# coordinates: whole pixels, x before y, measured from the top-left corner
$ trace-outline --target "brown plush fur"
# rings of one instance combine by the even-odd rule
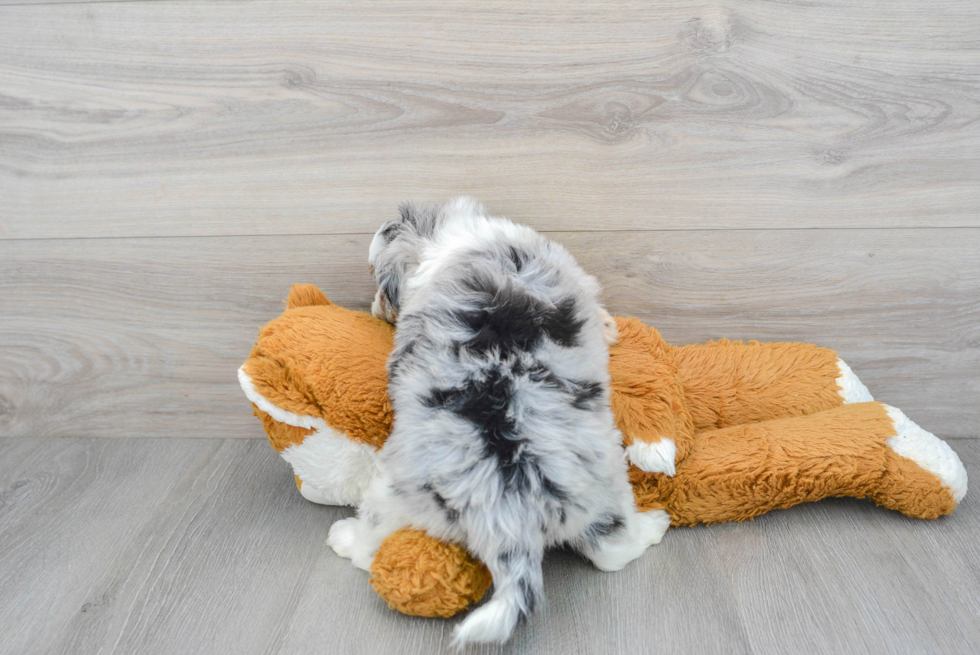
[[[835,352],[807,344],[721,341],[677,348],[664,342],[657,331],[635,319],[620,318],[620,342],[611,349],[612,405],[626,444],[670,438],[677,444],[676,475],[651,474],[632,467],[630,477],[640,509],[666,508],[676,525],[745,520],[775,509],[832,496],[868,497],[878,504],[913,517],[932,519],[952,511],[956,503],[937,477],[895,453],[884,444],[896,428],[880,403],[843,404],[835,380],[838,375]],[[295,285],[291,291],[285,314],[264,327],[245,367],[258,392],[275,405],[297,414],[317,416],[351,439],[380,448],[390,431],[392,415],[386,392],[385,362],[392,345],[392,327],[368,315],[336,307],[313,285]],[[456,546],[443,544],[418,531],[399,531],[383,542],[372,567],[372,585],[396,610],[420,616],[451,616],[481,598],[490,582],[485,568]],[[311,431],[283,425],[256,408],[274,448],[280,451],[300,441]]]
[[[843,402],[834,379],[839,375],[836,351],[804,343],[762,343],[755,341],[746,343],[724,339],[714,342],[671,348],[685,396],[697,432],[776,419],[807,415],[841,406]]]
[[[393,327],[367,314],[343,309],[329,302],[319,289],[310,285],[294,285],[287,301],[287,310],[280,319],[271,322],[263,328],[245,366],[257,392],[279,408],[301,415],[320,417],[332,428],[354,440],[380,448],[391,431],[392,412],[387,393],[386,361],[393,345]],[[269,431],[270,418],[257,412],[270,435],[271,444],[280,451],[301,433],[279,430]]]
[[[917,518],[933,518],[951,512],[955,506],[950,492],[931,474],[890,450],[884,442],[895,434],[893,424],[881,404],[872,402],[843,406],[804,417],[787,418],[700,432],[688,456],[678,465],[675,477],[647,474],[632,466],[630,476],[639,509],[667,509],[674,526],[745,520],[772,510],[833,496],[868,497],[883,506]]]

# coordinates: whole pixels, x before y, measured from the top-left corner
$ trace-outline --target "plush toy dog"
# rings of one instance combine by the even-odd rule
[[[951,512],[967,491],[967,473],[950,446],[908,419],[899,409],[876,402],[834,351],[808,344],[723,341],[680,347],[665,343],[657,331],[634,318],[617,318],[620,342],[611,348],[612,405],[623,437],[638,509],[667,509],[674,526],[744,520],[768,511],[833,496],[867,497],[880,505],[914,518],[932,519]],[[367,314],[337,307],[313,285],[294,285],[284,313],[263,328],[248,360],[239,369],[239,380],[273,446],[293,468],[301,495],[321,504],[356,505],[377,470],[375,451],[383,446],[392,424],[385,364],[392,347],[393,327]],[[491,583],[487,570],[456,545],[442,543],[417,530],[400,530],[385,540],[372,563],[372,585],[393,608],[418,616],[451,616],[480,599]]]

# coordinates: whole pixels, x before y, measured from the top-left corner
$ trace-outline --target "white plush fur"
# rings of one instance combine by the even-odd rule
[[[842,360],[838,358],[837,363],[840,374],[835,380],[840,388],[838,392],[844,400],[844,404],[849,404],[865,402],[869,402],[874,400],[868,389],[858,378],[846,363]]]
[[[674,441],[668,438],[663,438],[657,442],[649,442],[636,441],[625,449],[629,460],[641,470],[652,473],[663,473],[671,476],[675,475],[676,446]]]
[[[248,399],[275,420],[288,425],[315,430],[299,444],[292,445],[281,452],[282,457],[292,466],[295,473],[302,481],[300,489],[301,495],[312,502],[331,505],[356,505],[360,503],[364,492],[378,472],[376,451],[366,444],[355,442],[329,427],[322,418],[294,413],[280,408],[258,393],[251,379],[242,366],[238,372],[239,382]]]
[[[887,440],[886,444],[896,453],[915,462],[921,467],[937,476],[942,482],[944,486],[948,487],[957,503],[966,495],[968,479],[966,469],[956,454],[946,442],[926,431],[912,421],[897,408],[885,405],[885,409],[895,425],[896,435]]]

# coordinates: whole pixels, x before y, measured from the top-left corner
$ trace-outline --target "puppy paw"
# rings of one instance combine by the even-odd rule
[[[617,343],[619,339],[618,326],[614,318],[605,310],[601,308],[600,312],[600,316],[602,324],[602,332],[603,338],[606,344],[611,346]]]
[[[671,525],[671,517],[665,510],[652,510],[647,512],[638,514],[637,519],[640,524],[640,531],[641,539],[648,545],[656,545],[660,543],[663,537]]]
[[[350,559],[354,557],[355,553],[355,547],[358,519],[354,517],[335,521],[330,527],[327,539],[327,543],[334,551],[338,555],[344,558]]]

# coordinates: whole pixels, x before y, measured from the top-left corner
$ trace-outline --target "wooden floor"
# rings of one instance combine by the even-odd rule
[[[412,620],[389,612],[358,573],[322,548],[327,525],[348,510],[315,507],[298,498],[284,464],[269,449],[234,376],[260,326],[278,313],[291,282],[316,282],[337,303],[364,310],[373,292],[365,261],[370,235],[406,197],[431,202],[464,192],[564,243],[601,282],[611,311],[641,317],[677,344],[723,337],[810,341],[837,349],[875,394],[950,442],[980,480],[980,9],[974,0],[718,2],[399,2],[0,0],[0,653],[434,652],[445,648],[452,622]],[[507,652],[980,653],[980,511],[971,494],[953,516],[931,524],[910,521],[859,501],[831,501],[770,515],[753,523],[677,531],[624,573],[602,575],[568,553],[555,553],[547,564],[549,606],[519,633]]]
[[[298,496],[288,466],[262,441],[234,439],[89,439],[28,438],[0,440],[0,623],[3,627],[2,653],[129,653],[170,655],[174,653],[447,653],[453,620],[410,618],[388,609],[367,583],[367,575],[336,555],[323,543],[330,523],[352,511],[311,504]],[[914,521],[861,500],[830,500],[770,514],[749,523],[671,530],[662,543],[619,573],[602,573],[571,552],[550,553],[544,570],[548,602],[505,648],[471,649],[475,652],[581,654],[604,653],[976,653],[980,638],[980,503],[966,502],[952,515],[934,522]],[[955,444],[973,479],[980,479],[980,440],[968,439]]]

